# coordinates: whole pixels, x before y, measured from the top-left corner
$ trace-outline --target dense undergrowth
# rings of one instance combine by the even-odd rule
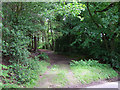
[[[2,72],[0,76],[2,77],[2,80],[3,84],[1,83],[0,85],[3,85],[0,87],[7,88],[14,88],[21,87],[19,88],[26,87],[31,87],[35,85],[38,79],[39,75],[44,73],[47,69],[47,66],[51,65],[47,62],[48,61],[42,60],[40,62],[38,57],[33,58],[35,59],[31,58],[29,58],[29,59],[25,61],[28,63],[14,63],[11,65],[7,65],[7,66],[0,64],[0,65],[2,68]]]

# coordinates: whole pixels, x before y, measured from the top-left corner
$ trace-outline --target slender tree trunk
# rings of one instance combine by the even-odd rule
[[[38,48],[40,41],[39,40],[39,36],[38,34],[37,41],[37,46]]]
[[[48,49],[48,45],[45,43],[48,41],[47,38],[47,34],[45,30],[44,35],[45,35],[44,39],[45,37],[45,42],[44,41],[45,45],[45,49]]]
[[[53,50],[54,46],[53,34],[51,23],[50,21],[50,27],[52,39],[51,50]]]
[[[49,50],[49,28],[50,30],[49,26],[50,22],[48,19],[48,25],[47,36],[47,46]]]
[[[38,50],[37,49],[37,39],[35,35],[34,37],[34,51]]]
[[[103,41],[108,52],[109,49],[106,37],[106,33],[105,36],[102,32],[103,40]]]
[[[32,40],[32,50],[34,47],[33,35],[31,36]]]
[[[69,32],[68,38],[69,36],[69,45],[70,45],[72,40],[72,36]],[[69,47],[69,51],[71,54],[71,50],[72,50],[70,46]]]
[[[31,48],[31,42],[28,44],[29,51]],[[31,41],[31,39],[31,34],[26,35],[30,38]]]
[[[45,43],[45,35],[43,31],[42,34],[42,44]],[[43,49],[45,49],[45,45],[43,45]]]

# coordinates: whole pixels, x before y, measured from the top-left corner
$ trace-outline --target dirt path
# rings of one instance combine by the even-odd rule
[[[46,53],[49,57],[52,65],[53,64],[70,64],[68,63],[72,60],[66,56],[56,54],[52,51],[48,50],[40,49],[40,51]]]
[[[96,85],[104,83],[108,82],[104,80],[105,81],[100,81],[89,83],[91,84],[84,85],[82,84],[75,78],[73,73],[71,69],[70,68],[70,61],[74,59],[75,58],[69,58],[66,56],[56,54],[52,51],[48,50],[40,49],[40,51],[45,53],[49,56],[51,65],[52,66],[48,67],[48,71],[45,72],[43,76],[40,76],[40,79],[36,87],[34,88],[84,88],[89,86]],[[56,83],[57,79],[58,78],[59,78],[58,74],[62,74],[64,72],[60,73],[61,70],[64,70],[65,71],[64,75],[65,74],[67,81],[63,86],[61,83]],[[54,70],[54,68],[51,68],[55,65],[59,66],[59,68]],[[64,80],[65,79],[61,80],[64,81]],[[60,81],[59,79],[58,82]]]
[[[41,49],[40,50],[40,51],[45,53],[49,56],[51,65],[52,66],[48,67],[48,71],[45,72],[43,76],[40,76],[40,78],[39,83],[38,83],[36,88],[54,88],[61,87],[61,88],[63,87],[66,88],[64,87],[68,88],[70,86],[75,86],[73,85],[77,84],[77,80],[73,75],[72,70],[71,72],[70,65],[69,64],[72,59],[73,58],[69,58],[66,56],[56,54],[52,51]],[[56,75],[60,73],[60,72],[56,70],[57,71],[52,71],[51,73],[51,68],[54,64],[55,65],[59,66],[59,70],[63,70],[67,72],[68,73],[64,73],[67,75],[65,75],[68,81],[66,85],[64,86],[58,84],[51,81],[56,77],[58,76]]]

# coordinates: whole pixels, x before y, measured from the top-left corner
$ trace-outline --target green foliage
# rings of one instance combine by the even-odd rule
[[[72,60],[72,62],[70,63],[72,71],[73,71],[74,75],[80,82],[84,84],[85,83],[90,83],[94,81],[96,81],[100,79],[107,79],[115,77],[119,76],[118,75],[118,73],[111,68],[110,65],[104,64],[97,63],[99,62],[94,60],[90,60],[86,61],[88,60],[83,61],[83,60],[78,61]]]
[[[96,48],[89,49],[91,50],[90,54],[94,56],[94,57],[103,61],[104,63],[104,61],[109,64],[111,64],[112,67],[120,68],[119,65],[120,67],[119,61],[120,63],[120,58],[119,60],[120,56],[119,53],[118,53],[114,51],[108,52],[110,51],[106,51],[106,49],[101,48],[98,46],[94,47]]]
[[[58,4],[56,8],[57,10],[54,11],[58,11],[57,13],[62,15],[69,16],[71,13],[73,16],[76,16],[79,15],[81,13],[81,11],[84,11],[85,10],[85,7],[86,7],[85,4],[82,3],[77,3],[77,2],[69,3],[68,1],[66,4],[65,2],[61,2],[59,5]],[[59,11],[58,10],[59,10]]]
[[[42,38],[42,43],[37,42],[42,45],[37,47],[43,48],[42,47],[48,48],[55,44],[55,50],[55,51],[60,52],[66,52],[84,54],[101,61],[105,61],[105,63],[109,63],[113,67],[120,69],[120,63],[119,65],[120,59],[120,46],[120,42],[119,38],[120,34],[120,23],[118,19],[119,19],[119,3],[115,2],[114,4],[113,2],[113,7],[107,8],[109,9],[105,11],[101,11],[111,4],[112,3],[106,2],[107,3],[100,2],[90,3],[86,3],[82,2],[82,3],[75,2],[73,3],[69,2],[51,3],[53,2],[40,3],[36,2],[32,3],[28,2],[5,2],[1,5],[3,6],[2,11],[0,14],[2,13],[2,24],[0,24],[1,27],[2,25],[2,53],[4,61],[12,65],[7,66],[7,67],[3,65],[4,69],[5,68],[9,70],[3,70],[3,75],[6,87],[11,86],[15,87],[14,86],[13,84],[9,85],[10,79],[12,83],[17,81],[17,85],[18,84],[28,83],[28,85],[31,85],[36,79],[38,72],[42,72],[47,69],[46,68],[42,69],[44,65],[47,66],[47,63],[43,62],[39,62],[38,57],[42,57],[40,58],[49,60],[48,56],[47,56],[43,53],[37,57],[33,59],[29,58],[30,53],[27,49],[31,50],[32,37],[35,36]],[[98,69],[103,70],[100,68],[105,68],[110,67],[104,64],[103,65],[99,64],[95,61],[83,61],[79,62],[74,62],[77,67],[76,68],[79,66],[86,66],[84,65],[91,67],[91,66],[97,68],[96,70],[101,73]],[[101,74],[100,78],[105,78],[109,76],[112,77],[116,75],[115,72],[114,73],[112,69],[104,69],[107,70],[102,72],[107,72],[108,74]],[[93,75],[96,79],[98,78],[95,73],[95,75]],[[53,30],[53,33],[48,32]],[[9,75],[11,75],[9,80]],[[109,74],[111,72],[110,71],[113,73]],[[49,20],[49,25],[48,23]],[[1,44],[1,39],[0,42]],[[88,72],[90,71],[85,71]],[[93,77],[92,80],[94,79]],[[55,43],[54,42],[55,39]]]
[[[39,57],[43,60],[45,60],[49,61],[50,59],[47,54],[42,52],[38,57]]]
[[[6,87],[9,88],[17,88],[21,87],[17,85],[14,79],[11,79],[10,71],[9,70],[9,66],[7,66],[0,64],[0,65],[2,68],[2,73],[1,71],[0,75],[2,78],[1,79],[2,83],[0,85],[1,87],[6,88]]]
[[[1,36],[3,36],[2,41],[3,39],[2,47],[4,48],[2,49],[3,55],[3,59],[5,55],[6,56],[9,56],[12,61],[16,62],[20,61],[21,62],[28,58],[30,54],[27,49],[28,49],[28,45],[30,41],[29,40],[30,37],[27,35],[27,31],[28,32],[30,27],[26,27],[29,25],[25,25],[29,23],[25,22],[27,20],[24,20],[26,16],[23,17],[21,14],[25,13],[23,12],[21,12],[22,7],[21,5],[24,3],[3,3],[3,7],[2,11],[4,16],[2,17],[4,18],[3,21],[3,28],[2,26],[3,32],[2,31],[3,35]],[[21,23],[23,19],[26,24],[23,24],[26,26],[21,26]],[[20,7],[20,10],[16,10],[17,6],[21,6]],[[15,5],[16,7],[16,8],[12,9]],[[8,14],[10,15],[7,15]],[[24,29],[25,28],[27,29]]]
[[[99,61],[88,59],[90,60],[83,60],[85,61],[81,60],[79,61],[71,60],[73,61],[69,64],[73,66],[75,65],[88,66],[89,67],[90,65],[90,67],[94,66],[103,67],[110,67],[110,65],[105,64],[101,64],[97,62]]]
[[[32,79],[24,85],[27,87],[29,87],[33,88],[37,82],[38,80],[39,75],[45,73],[45,71],[49,70],[46,68],[51,64],[45,61],[41,61],[39,62],[38,63],[39,66],[36,66],[37,69],[30,74],[32,74],[30,78],[34,78]]]
[[[30,58],[30,52],[27,50],[32,48],[29,47],[29,44],[31,44],[31,37],[33,34],[36,35],[38,34],[38,29],[42,29],[42,22],[40,25],[40,21],[41,23],[43,19],[40,19],[39,14],[38,16],[40,10],[42,11],[42,7],[41,10],[40,8],[43,4],[42,3],[38,4],[39,3],[34,3],[10,2],[6,2],[8,3],[3,3],[3,7],[2,11],[3,15],[2,17],[3,19],[2,32],[3,30],[2,41],[2,49],[3,57],[4,61],[5,61],[11,65],[5,66],[3,64],[3,68],[7,68],[7,70],[2,70],[3,72],[3,76],[2,81],[3,79],[4,83],[3,87],[7,88],[10,87],[18,87],[15,85],[19,85],[21,88],[25,83],[25,87],[27,85],[29,86],[33,84],[35,84],[35,80],[37,80],[39,74],[45,72],[47,69],[48,63],[44,61],[39,61],[38,55],[38,57],[32,58]],[[50,59],[45,54],[41,54],[40,57],[44,58],[45,59]],[[39,6],[39,9],[38,7]]]
[[[50,65],[50,64],[44,61],[39,61],[35,59],[29,59],[29,62],[28,60],[26,66],[24,62],[24,64],[18,64],[14,63],[14,64],[8,66],[2,65],[3,69],[2,72],[2,76],[1,74],[2,78],[3,83],[4,81],[3,87],[6,88],[10,87],[11,88],[21,87],[22,85],[26,86],[35,85],[37,80],[38,80],[38,78],[39,74],[40,74],[44,73],[47,69],[47,66]]]
[[[63,33],[63,37],[62,35],[61,37],[56,39],[56,43],[55,50],[57,52],[64,52],[62,53],[69,51],[67,52],[76,53],[82,55],[88,55],[92,58],[96,59],[100,61],[104,61],[104,63],[112,64],[111,65],[112,67],[119,68],[120,66],[119,64],[120,60],[119,48],[120,43],[119,36],[120,34],[119,27],[120,29],[118,20],[119,18],[119,7],[118,3],[113,3],[113,7],[112,7],[105,11],[102,11],[102,10],[111,4],[112,3],[105,2],[107,3],[98,3],[94,2],[96,3],[90,3],[86,4],[87,3],[82,3],[83,5],[85,4],[85,6],[83,12],[81,9],[80,14],[76,14],[75,16],[72,14],[65,17],[64,15],[57,14],[56,21],[60,23],[60,26],[56,27],[55,29]],[[70,7],[75,4],[72,3],[66,3],[66,6],[70,6]],[[81,20],[79,17],[79,16],[85,19]],[[69,8],[70,13],[72,13],[71,9]],[[60,20],[57,18],[59,15]],[[64,17],[64,21],[63,19]]]

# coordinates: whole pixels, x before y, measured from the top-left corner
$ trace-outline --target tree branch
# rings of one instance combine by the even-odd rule
[[[98,11],[94,11],[95,15],[96,13],[97,12],[103,12],[109,10],[109,8],[113,7],[115,3],[112,3],[105,8],[105,9]]]
[[[89,8],[89,5],[87,1],[87,8],[90,16],[92,20],[99,29],[99,26],[93,18]]]

